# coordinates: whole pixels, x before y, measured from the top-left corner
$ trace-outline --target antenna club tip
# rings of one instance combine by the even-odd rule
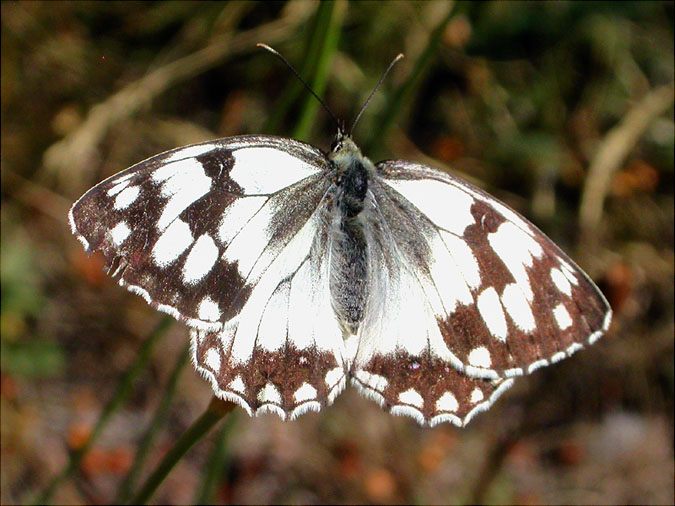
[[[258,42],[257,44],[256,42],[256,47],[264,49],[272,53],[277,54],[277,51],[275,50],[270,46],[264,43]]]

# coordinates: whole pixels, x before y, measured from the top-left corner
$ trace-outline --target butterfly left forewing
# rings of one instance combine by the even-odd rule
[[[585,345],[595,342],[608,328],[612,313],[600,291],[580,269],[541,232],[505,205],[469,184],[427,167],[406,162],[382,162],[377,166],[379,175],[373,185],[375,199],[386,224],[399,228],[392,237],[432,310],[444,344],[451,353],[447,359],[456,367],[470,376],[494,379],[524,374],[570,355]]]
[[[304,224],[323,197],[327,183],[328,162],[320,151],[308,145],[287,139],[264,136],[241,136],[180,148],[150,158],[100,183],[86,193],[73,205],[69,217],[73,232],[88,251],[102,251],[109,270],[121,285],[145,298],[153,307],[168,313],[191,326],[204,330],[219,330],[224,322],[239,314],[258,278],[274,257]]]

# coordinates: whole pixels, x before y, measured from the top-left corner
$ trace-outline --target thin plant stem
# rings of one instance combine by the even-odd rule
[[[643,98],[630,108],[618,124],[609,131],[599,144],[589,168],[582,193],[578,219],[581,231],[579,245],[579,250],[590,256],[594,256],[599,237],[598,230],[602,217],[604,203],[609,193],[613,176],[620,169],[626,158],[655,119],[664,114],[673,106],[675,82],[650,90]]]
[[[159,430],[166,420],[169,409],[174,398],[178,380],[181,374],[189,360],[190,350],[189,345],[186,345],[177,360],[170,377],[159,404],[151,421],[148,427],[140,439],[134,458],[133,462],[125,478],[120,485],[115,502],[119,504],[126,502],[131,495],[151,447]]]
[[[432,61],[446,27],[449,22],[455,13],[453,7],[449,6],[446,15],[436,27],[431,34],[424,50],[416,61],[413,69],[403,84],[395,92],[387,107],[381,116],[377,121],[377,128],[372,130],[372,134],[363,145],[363,152],[368,153],[373,153],[374,147],[380,144],[393,124],[395,119],[400,113],[404,104],[408,102],[410,97],[428,69]]]
[[[120,380],[113,396],[103,409],[91,433],[84,444],[70,453],[68,463],[61,472],[54,477],[36,499],[34,503],[39,504],[49,503],[55,491],[64,481],[68,479],[78,470],[83,459],[114,414],[128,397],[134,383],[140,374],[145,368],[152,351],[157,343],[167,332],[174,320],[168,316],[162,318],[155,328],[143,343],[137,357],[128,370]]]
[[[325,92],[329,71],[330,64],[337,49],[340,36],[341,27],[346,9],[346,4],[340,1],[336,2],[322,2],[319,8],[317,23],[317,33],[320,38],[314,45],[318,49],[315,61],[313,78],[310,87],[320,96]],[[316,113],[320,105],[312,96],[307,96],[301,111],[300,116],[293,133],[293,137],[300,140],[308,140],[312,125],[315,120]]]
[[[195,499],[195,504],[212,504],[219,483],[222,477],[228,469],[230,461],[227,450],[228,450],[227,444],[229,436],[236,424],[238,417],[233,412],[224,422],[213,444],[212,450],[206,463],[203,467],[203,480],[198,494]]]
[[[104,101],[91,108],[86,118],[78,128],[45,150],[40,178],[50,173],[56,174],[66,185],[65,177],[74,181],[85,179],[84,171],[103,138],[111,127],[126,119],[175,84],[195,76],[224,62],[228,57],[250,51],[261,39],[271,44],[286,38],[295,31],[297,26],[306,21],[304,9],[290,9],[291,13],[282,18],[235,35],[228,31],[213,39],[207,46],[151,71],[140,79],[125,86]]]
[[[234,403],[221,400],[214,396],[203,414],[184,432],[146,480],[138,492],[128,504],[146,504],[156,490],[176,464],[187,452],[191,447],[205,436],[213,426],[235,407]]]
[[[299,68],[299,75],[304,76],[310,76],[314,75],[322,56],[327,27],[330,25],[335,2],[320,2],[309,26],[302,60],[302,64]],[[296,79],[292,79],[286,91],[279,100],[277,100],[263,130],[266,133],[285,134],[279,130],[283,119],[297,102],[302,93],[306,93],[303,84]],[[301,118],[305,113],[304,111],[300,113]],[[299,125],[299,120],[294,124]]]

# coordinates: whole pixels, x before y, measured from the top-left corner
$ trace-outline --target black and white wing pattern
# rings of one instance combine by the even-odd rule
[[[73,205],[69,217],[73,232],[88,251],[102,251],[110,273],[121,285],[190,326],[193,362],[218,396],[240,404],[250,415],[272,412],[286,420],[331,403],[349,380],[362,392],[395,414],[411,416],[425,426],[448,422],[462,427],[493,403],[519,376],[560,360],[600,338],[610,325],[611,312],[604,298],[589,278],[539,230],[507,207],[472,185],[425,166],[402,161],[371,163],[345,133],[339,132],[330,154],[290,139],[264,136],[233,137],[173,150],[146,160],[95,186]]]
[[[326,260],[326,211],[330,204],[331,166],[322,151],[300,142],[268,136],[241,136],[180,148],[152,157],[96,185],[73,205],[69,217],[72,230],[87,251],[102,251],[109,271],[121,285],[141,296],[156,309],[170,314],[191,327],[193,359],[198,370],[209,379],[217,395],[240,403],[249,413],[274,411],[283,417],[292,417],[331,401],[345,385],[344,348],[341,329],[330,305]]]
[[[433,425],[445,421],[464,426],[476,412],[486,409],[518,376],[563,359],[588,344],[594,343],[609,327],[612,313],[605,299],[589,278],[545,235],[511,209],[470,184],[422,165],[400,161],[387,161],[376,165],[377,176],[370,183],[366,206],[368,224],[371,298],[358,337],[358,350],[352,368],[353,384],[394,413],[411,416],[421,423]]]

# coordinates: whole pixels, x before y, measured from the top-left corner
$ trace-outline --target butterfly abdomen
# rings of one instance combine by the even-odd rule
[[[331,244],[330,283],[331,297],[333,308],[347,333],[355,334],[364,315],[365,302],[368,294],[368,271],[367,241],[362,213],[368,188],[369,173],[365,164],[369,163],[358,153],[347,149],[343,156],[339,156],[333,161],[337,166],[338,178],[336,192],[336,204],[333,217],[333,239]]]

